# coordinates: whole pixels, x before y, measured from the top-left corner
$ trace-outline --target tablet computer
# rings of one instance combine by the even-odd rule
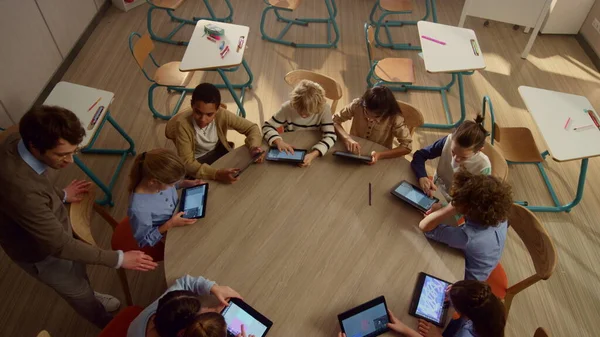
[[[435,203],[439,202],[439,199],[432,197],[427,196],[420,188],[404,180],[398,185],[392,189],[391,194],[399,198],[405,202],[416,208],[423,213],[427,212],[431,207]]]
[[[180,212],[186,212],[182,217],[190,219],[196,219],[205,217],[208,191],[208,183],[203,183],[195,186],[183,189],[181,196],[180,208]]]
[[[339,151],[335,151],[334,150],[333,155],[342,158],[356,160],[362,162],[367,162],[365,163],[371,162],[372,159],[371,156],[357,155],[350,152]]]
[[[270,148],[267,153],[266,159],[270,161],[286,162],[297,163],[302,163],[306,154],[307,150],[298,149],[294,149],[294,154],[289,154],[283,151],[280,151],[276,148]]]
[[[415,317],[423,319],[442,328],[446,320],[449,304],[449,302],[445,300],[446,294],[446,290],[451,283],[440,279],[431,275],[421,272],[418,277],[416,286],[413,295],[409,311],[409,314]]]
[[[342,332],[346,334],[349,337],[376,337],[390,330],[387,325],[390,321],[386,303],[384,296],[380,296],[370,301],[338,315],[338,318]]]
[[[270,320],[254,309],[242,300],[237,298],[231,298],[228,306],[224,308],[221,314],[224,318],[227,326],[227,333],[228,337],[234,337],[241,333],[241,326],[243,323],[246,335],[253,335],[256,337],[261,337],[265,336],[273,324]]]
[[[254,163],[262,156],[264,152],[260,152],[252,157],[248,163],[244,166],[236,173],[232,176],[235,178],[239,177],[244,171]]]

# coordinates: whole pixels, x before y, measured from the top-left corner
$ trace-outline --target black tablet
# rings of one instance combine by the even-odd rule
[[[243,172],[260,158],[264,152],[262,152],[253,156],[247,164],[243,167],[236,173],[232,176],[235,178],[239,177]]]
[[[376,337],[390,330],[387,325],[390,321],[386,303],[384,296],[380,296],[370,301],[338,315],[338,317],[342,331],[349,337]]]
[[[401,183],[394,188],[391,192],[391,194],[399,198],[412,206],[416,208],[423,213],[427,212],[431,207],[435,203],[439,202],[439,199],[432,197],[427,196],[420,188],[406,181],[402,181]]]
[[[348,152],[338,151],[334,151],[332,155],[342,158],[360,161],[361,162],[367,162],[365,163],[371,162],[372,159],[371,156],[358,155]]]
[[[446,320],[449,302],[445,301],[446,293],[446,289],[452,284],[450,283],[425,273],[421,272],[418,277],[417,283],[414,291],[409,311],[409,314],[415,317],[423,319],[442,328]]]
[[[280,151],[276,148],[270,148],[267,153],[266,159],[270,161],[284,162],[297,163],[302,163],[307,151],[302,149],[294,149],[294,154],[289,154],[283,151]]]
[[[235,298],[231,298],[229,304],[221,313],[226,322],[227,328],[227,333],[228,337],[234,337],[241,333],[241,325],[243,325],[247,336],[252,335],[256,337],[264,337],[273,324],[271,321],[240,299]]]
[[[183,216],[184,218],[195,219],[202,218],[205,216],[207,200],[208,190],[208,183],[204,183],[202,184],[187,188],[182,191],[180,206],[180,212],[186,212]]]

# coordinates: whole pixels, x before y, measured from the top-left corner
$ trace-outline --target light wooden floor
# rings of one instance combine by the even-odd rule
[[[600,274],[596,266],[600,258],[600,232],[595,214],[600,206],[600,194],[592,187],[600,185],[600,160],[594,158],[590,163],[583,201],[569,214],[538,214],[553,238],[559,254],[558,268],[552,278],[528,289],[515,298],[508,321],[507,336],[532,336],[536,327],[545,325],[554,336],[596,336],[600,326],[597,315],[600,310]],[[533,131],[540,149],[546,148],[517,91],[518,85],[527,85],[583,95],[589,98],[595,108],[600,110],[600,76],[573,37],[555,36],[539,36],[527,60],[522,60],[519,56],[529,37],[521,31],[513,31],[510,25],[492,22],[489,28],[483,28],[483,19],[468,18],[466,26],[476,30],[488,67],[465,79],[467,108],[470,117],[479,111],[482,95],[489,95],[493,100],[498,121],[507,126],[527,126]],[[301,68],[315,70],[331,76],[343,84],[344,94],[340,106],[363,93],[368,67],[362,28],[374,0],[338,0],[341,37],[338,50],[296,49],[261,41],[259,30],[260,14],[263,5],[261,1],[231,0],[235,7],[235,22],[251,27],[246,58],[255,75],[254,89],[248,94],[245,104],[249,120],[260,123],[269,118],[286,98],[289,90],[281,78],[287,71]],[[133,61],[127,46],[129,32],[146,32],[146,6],[126,13],[110,8],[66,74],[64,80],[112,91],[116,94],[111,110],[115,118],[136,142],[136,150],[140,152],[157,147],[174,147],[164,139],[164,121],[153,120],[147,106],[147,82]],[[0,252],[0,336],[34,336],[40,329],[47,329],[55,336],[96,336],[97,329],[82,319],[49,289],[33,281]],[[509,180],[517,197],[534,204],[547,203],[551,200],[535,167],[511,167]],[[163,270],[149,273],[129,272],[134,301],[140,305],[147,305],[163,291]],[[558,164],[549,159],[547,167],[560,199],[566,201],[574,196],[579,169],[578,162]],[[512,233],[502,260],[512,283],[530,275],[533,270],[524,248]],[[444,116],[439,95],[419,92],[396,95],[420,108],[428,122],[442,122]],[[94,289],[123,298],[115,271],[102,267],[88,267]],[[414,59],[417,83],[439,84],[448,80],[450,76],[426,75],[420,58],[413,52],[377,50],[375,55],[384,56],[402,55]],[[130,159],[114,188],[116,205],[111,211],[117,219],[126,214],[127,195],[125,191]],[[439,23],[457,25],[463,0],[438,1]],[[114,158],[86,155],[82,157],[101,178],[108,179],[117,162]],[[158,43],[154,54],[159,63],[180,60],[186,48]],[[292,28],[289,37],[297,35],[301,41],[313,41],[324,36],[324,27]],[[417,130],[414,149],[433,142],[445,133],[429,130]],[[74,166],[52,175],[61,187],[74,178],[84,178],[83,173]],[[187,1],[178,12],[181,16],[189,17],[207,13],[200,1]],[[116,132],[107,127],[97,142],[100,146],[125,145]],[[321,0],[304,0],[299,16],[326,12]],[[111,230],[97,219],[94,230],[100,244],[108,248]],[[395,30],[399,40],[418,42],[416,27]],[[166,33],[173,24],[163,15],[156,15],[155,26],[157,31]],[[458,110],[457,88],[450,93],[450,103],[456,117]],[[158,95],[156,101],[162,110],[167,103],[167,95]],[[190,38],[192,26],[182,29],[179,35]],[[271,18],[267,28],[275,34],[275,22]],[[418,13],[423,11],[423,0],[416,0]],[[233,106],[231,97],[224,92],[226,102]],[[222,14],[224,6],[215,4],[215,9]],[[205,78],[211,81],[216,77],[211,74]],[[240,138],[232,138],[240,145]]]

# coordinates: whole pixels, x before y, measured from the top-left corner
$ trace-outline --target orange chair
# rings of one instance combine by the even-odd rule
[[[127,331],[131,323],[143,310],[143,308],[138,306],[128,306],[119,312],[113,319],[100,333],[97,337],[127,337]]]
[[[151,256],[157,262],[164,260],[164,243],[160,242],[156,246],[140,248],[134,238],[131,229],[128,218],[123,219],[119,224],[103,207],[95,203],[95,193],[91,191],[86,194],[81,202],[71,204],[70,209],[70,215],[71,223],[75,236],[85,242],[91,245],[98,246],[91,232],[91,217],[92,211],[96,211],[113,229],[113,234],[111,240],[111,246],[113,250],[120,250],[124,251],[139,250]],[[117,270],[126,299],[128,306],[133,304],[125,270],[121,268]]]
[[[552,274],[556,266],[557,261],[557,257],[555,248],[550,237],[540,222],[531,211],[524,207],[513,203],[508,221],[509,226],[514,230],[523,242],[529,253],[535,269],[535,273],[531,276],[509,287],[506,274],[502,265],[500,264],[495,268],[486,282],[490,285],[494,294],[504,301],[507,317],[514,297],[518,293],[541,280],[547,280]]]

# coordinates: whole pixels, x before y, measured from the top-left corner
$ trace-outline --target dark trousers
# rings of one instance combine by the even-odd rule
[[[39,262],[35,263],[30,263],[16,262],[22,269],[35,278],[53,289],[80,315],[101,329],[103,328],[112,320],[113,316],[106,311],[104,307],[95,296],[87,275],[85,264],[68,260],[61,259],[50,256]]]
[[[228,151],[223,144],[219,141],[216,147],[212,150],[200,157],[196,159],[199,163],[211,165],[216,161],[228,153]],[[229,146],[233,148],[234,144],[232,142],[228,142]]]

